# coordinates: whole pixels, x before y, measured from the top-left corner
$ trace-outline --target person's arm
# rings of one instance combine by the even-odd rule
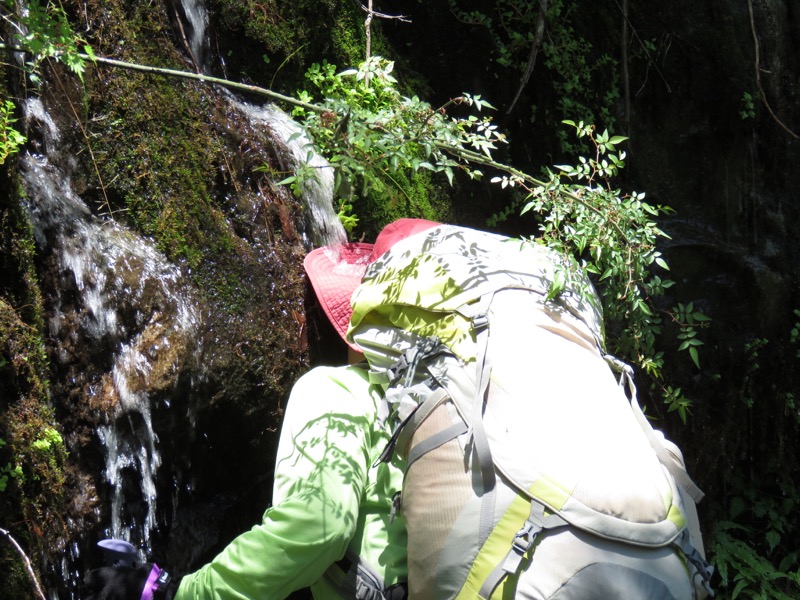
[[[262,523],[233,540],[212,562],[182,580],[174,600],[233,599],[280,599],[317,581],[332,563],[342,558],[354,531],[369,466],[370,432],[374,419],[369,416],[370,399],[357,398],[341,384],[340,369],[323,368],[314,370],[299,380],[291,394],[282,428],[276,465],[273,506],[265,512]],[[367,392],[364,386],[358,393]]]

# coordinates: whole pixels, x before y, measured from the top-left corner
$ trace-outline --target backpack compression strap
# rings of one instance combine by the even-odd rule
[[[566,521],[555,514],[545,515],[545,506],[537,501],[521,495],[517,495],[499,521],[481,548],[473,563],[467,578],[456,600],[489,599],[502,584],[508,576],[517,572],[525,556],[532,551],[542,531],[569,525]]]
[[[456,312],[469,319],[476,336],[477,348],[475,379],[475,393],[472,406],[472,412],[469,425],[472,433],[473,447],[479,462],[483,486],[483,496],[481,506],[481,517],[479,533],[479,544],[483,545],[493,528],[496,493],[496,474],[488,437],[484,427],[483,416],[491,374],[491,363],[488,354],[490,327],[488,311],[495,294],[499,289],[481,296],[477,302],[462,305]]]
[[[633,378],[633,370],[631,366],[607,354],[604,359],[613,367],[621,371],[619,385],[628,390],[632,410],[660,462],[673,477],[680,488],[689,496],[683,503],[687,526],[686,530],[679,538],[678,545],[689,563],[694,566],[696,575],[702,578],[702,585],[711,597],[715,596],[709,582],[714,568],[706,561],[696,504],[705,496],[700,488],[695,484],[682,464],[674,459],[665,446],[663,439],[659,437],[645,416],[638,402],[636,388]]]
[[[664,444],[658,437],[643,412],[637,400],[637,391],[633,379],[633,371],[631,366],[608,355],[604,358],[613,366],[621,370],[620,386],[627,389],[630,395],[630,402],[633,412],[659,460],[675,479],[678,484],[686,491],[695,503],[700,502],[705,495],[693,481],[684,467],[674,460],[669,453]]]

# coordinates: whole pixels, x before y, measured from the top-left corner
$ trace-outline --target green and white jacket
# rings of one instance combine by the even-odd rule
[[[261,523],[236,538],[210,563],[182,579],[175,600],[238,599],[283,599],[296,590],[310,587],[316,599],[354,598],[354,568],[347,572],[347,565],[359,566],[361,574],[381,580],[386,588],[406,580],[406,532],[403,520],[390,518],[393,497],[402,487],[402,465],[380,462],[378,458],[391,436],[388,427],[377,417],[381,398],[375,387],[369,384],[365,368],[352,367],[318,367],[304,375],[293,388],[283,423],[277,455],[272,506],[266,510]]]

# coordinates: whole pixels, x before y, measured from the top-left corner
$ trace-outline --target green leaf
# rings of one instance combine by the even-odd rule
[[[773,530],[768,530],[765,537],[770,552],[773,552],[781,541],[781,536],[778,532]]]
[[[698,352],[695,346],[691,346],[689,349],[689,353],[694,363],[698,369],[700,369],[700,365]]]

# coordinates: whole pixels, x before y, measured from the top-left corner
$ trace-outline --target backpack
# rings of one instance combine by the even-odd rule
[[[712,571],[704,557],[695,504],[703,495],[687,475],[679,449],[651,427],[638,405],[630,367],[605,354],[601,305],[590,280],[576,269],[566,269],[564,259],[541,244],[445,224],[401,240],[371,265],[351,299],[353,311],[348,337],[362,349],[370,367],[370,379],[385,388],[386,416],[397,424],[383,459],[398,451],[406,462],[403,488],[398,504],[408,530],[409,598],[583,598],[703,598],[712,593],[708,584]],[[550,289],[555,280],[566,281],[563,291],[551,298]]]

